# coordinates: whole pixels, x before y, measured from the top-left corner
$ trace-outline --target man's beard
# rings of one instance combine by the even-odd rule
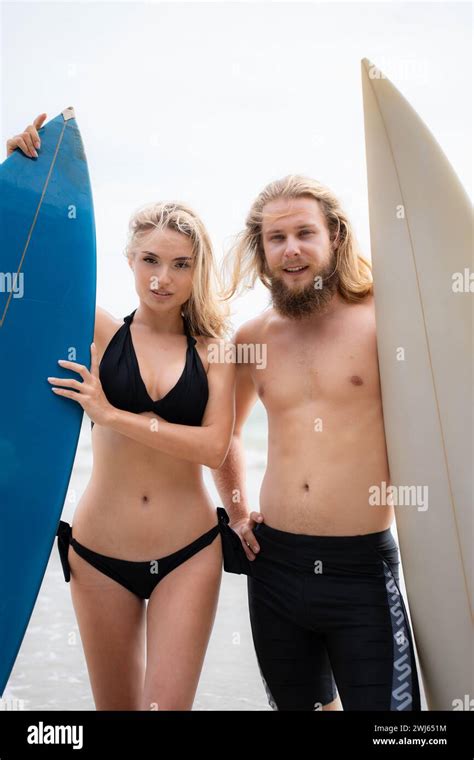
[[[300,319],[318,313],[324,312],[337,289],[339,277],[336,267],[335,255],[326,266],[316,274],[316,282],[310,283],[303,288],[297,289],[288,287],[279,276],[272,276],[270,289],[274,308],[282,315],[295,319]]]

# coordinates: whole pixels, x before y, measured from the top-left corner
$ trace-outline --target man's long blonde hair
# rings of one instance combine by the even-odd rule
[[[350,222],[337,197],[330,189],[313,179],[299,175],[289,175],[281,179],[269,183],[254,201],[247,216],[244,230],[237,235],[236,241],[224,258],[222,269],[222,278],[227,283],[222,297],[228,299],[248,288],[253,287],[257,278],[269,289],[271,284],[271,276],[266,263],[262,237],[262,226],[264,206],[273,200],[307,197],[317,200],[324,215],[331,240],[334,244],[338,275],[338,292],[347,301],[357,302],[372,292],[373,283],[370,262],[362,256]]]
[[[133,258],[136,246],[142,236],[155,229],[159,230],[172,229],[191,239],[193,251],[193,268],[192,291],[188,300],[182,307],[182,312],[187,321],[191,333],[196,335],[217,338],[223,338],[229,330],[227,305],[218,298],[218,293],[222,288],[216,267],[210,237],[202,221],[194,210],[183,202],[171,201],[148,204],[138,209],[132,216],[129,222],[129,235],[124,253],[127,258]]]

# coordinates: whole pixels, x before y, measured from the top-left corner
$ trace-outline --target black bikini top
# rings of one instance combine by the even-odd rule
[[[113,336],[102,357],[99,367],[99,376],[106,397],[114,407],[135,413],[150,411],[154,412],[168,422],[194,426],[200,426],[208,400],[208,386],[207,375],[196,347],[196,339],[190,335],[189,328],[186,320],[183,316],[184,329],[187,339],[186,361],[182,374],[173,388],[160,399],[153,401],[149,395],[140,373],[137,357],[134,348],[130,328],[136,309],[129,315],[124,318],[124,323]]]

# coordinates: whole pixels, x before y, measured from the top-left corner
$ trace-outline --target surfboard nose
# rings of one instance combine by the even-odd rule
[[[367,58],[363,58],[361,61],[361,72],[363,80],[366,79],[371,81],[381,79],[386,79],[384,74],[377,65]]]
[[[75,118],[75,114],[74,109],[72,106],[68,107],[62,111],[62,115],[65,121]]]

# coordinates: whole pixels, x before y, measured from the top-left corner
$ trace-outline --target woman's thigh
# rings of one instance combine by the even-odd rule
[[[147,616],[147,663],[142,710],[191,710],[216,612],[222,572],[222,555],[221,542],[218,536],[212,543],[184,562],[163,578],[153,592],[148,603]]]
[[[97,710],[140,710],[145,671],[145,636],[146,610],[144,601],[112,579],[102,573],[77,554],[71,545],[68,552],[71,575],[70,585],[73,604],[78,623],[95,703]]]

